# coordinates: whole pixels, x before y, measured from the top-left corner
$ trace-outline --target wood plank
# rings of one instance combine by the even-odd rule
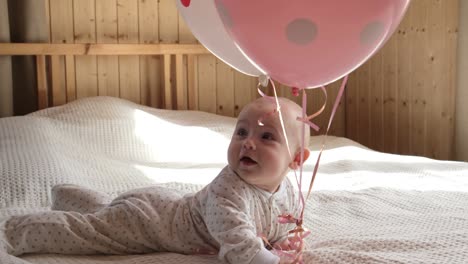
[[[414,1],[412,1],[409,7],[406,15],[401,22],[399,31],[397,32],[398,42],[398,88],[397,92],[398,96],[397,101],[397,107],[398,111],[397,114],[398,118],[397,139],[397,153],[404,154],[410,154],[410,140],[411,136],[410,125],[410,121],[411,105],[409,101],[410,99],[412,66],[411,61],[412,51],[410,39],[412,22],[412,17],[411,15],[414,11]]]
[[[76,100],[76,85],[75,64],[75,60],[73,55],[66,55],[65,58],[66,81],[66,90],[67,102],[71,101]]]
[[[193,56],[184,56],[184,67],[180,70],[184,72],[179,74],[179,68],[176,67],[177,82],[179,82],[179,78],[183,78],[184,80],[181,79],[185,87],[180,87],[177,83],[178,89],[176,90],[182,89],[184,90],[184,94],[188,96],[188,102],[186,99],[183,103],[187,104],[187,109],[194,108],[198,103],[198,98],[194,96],[198,95],[197,91],[195,91],[194,82],[196,72],[194,72],[194,61]],[[186,23],[181,15],[177,11],[178,21],[178,43],[189,44],[194,44],[198,42],[196,38],[193,35],[190,29]],[[178,98],[180,93],[178,92]],[[176,59],[177,61],[177,54]]]
[[[428,17],[428,6],[426,1],[414,1],[411,15],[412,17],[412,29],[410,38],[412,54],[411,63],[412,72],[410,77],[411,81],[410,87],[411,121],[410,125],[411,133],[410,150],[412,155],[424,155],[426,143],[425,145],[427,131],[426,130],[426,124],[427,120],[426,111],[427,100],[425,95],[427,88],[431,87],[427,83],[429,60],[430,54],[427,53],[429,49],[428,44],[428,34],[426,29],[425,29],[429,22]]]
[[[50,39],[52,43],[74,43],[73,14],[73,0],[49,0],[50,28]],[[40,54],[32,50],[29,55],[36,54]],[[28,47],[24,47],[27,49]]]
[[[369,123],[370,115],[370,104],[369,100],[370,96],[370,62],[368,61],[361,65],[358,69],[357,73],[358,79],[358,88],[359,86],[358,95],[359,100],[358,103],[358,120],[357,124],[358,128],[358,132],[357,139],[358,137],[358,142],[366,146],[369,146],[369,139],[370,121]]]
[[[75,43],[95,43],[96,41],[95,5],[94,0],[82,0],[73,2],[74,12],[74,33]],[[89,56],[76,56],[75,59],[76,81],[76,90],[77,98],[89,97],[98,95],[97,63],[97,58]]]
[[[178,17],[178,13],[175,1],[169,1],[159,1],[159,35],[161,43],[175,43],[179,42],[178,25],[179,18]]]
[[[48,107],[48,87],[47,83],[46,66],[46,59],[44,55],[39,55],[37,56],[36,57],[36,64],[37,82],[38,104],[38,109],[44,109]]]
[[[342,137],[345,136],[345,108],[346,90],[345,90],[340,100],[337,108],[330,128],[329,135],[333,135]],[[326,122],[321,124],[323,127],[327,126],[329,121],[332,109],[339,92],[339,90],[342,84],[343,78],[331,84],[333,95],[332,99],[328,105],[329,111]]]
[[[57,106],[62,105],[66,103],[66,88],[63,84],[61,77],[64,76],[63,71],[64,68],[61,67],[60,58],[58,55],[55,55],[51,56],[51,66],[52,98],[52,102],[53,106]]]
[[[442,71],[435,74],[434,78],[439,77],[440,83],[438,92],[440,102],[438,111],[439,111],[439,129],[438,136],[439,136],[438,155],[434,158],[441,159],[452,159],[454,155],[453,149],[454,135],[454,117],[455,111],[454,107],[455,101],[455,94],[456,86],[455,82],[456,61],[454,53],[457,45],[457,39],[456,34],[458,22],[458,2],[451,0],[440,2],[441,5],[439,10],[440,14],[440,22],[442,30],[440,33],[441,43],[440,58]]]
[[[157,108],[163,108],[164,96],[163,84],[164,76],[162,60],[160,56],[145,56],[140,59],[140,72],[142,76],[141,79],[141,99],[142,104]]]
[[[187,55],[187,81],[188,103],[188,109],[191,110],[197,110],[199,109],[198,100],[198,88],[199,90],[198,83],[198,56],[192,55]]]
[[[12,69],[12,57],[0,57],[0,118],[14,116],[13,80]],[[10,42],[10,30],[8,10],[8,0],[0,0],[0,42]]]
[[[326,99],[325,96],[320,88],[308,89],[306,91],[308,94],[307,110],[307,114],[310,115],[315,113],[320,110],[325,102],[326,106],[322,113],[312,120],[313,123],[320,127],[319,131],[312,130],[312,135],[321,135],[325,134],[329,123],[333,106],[338,94],[339,88],[341,84],[340,80],[335,82],[326,85],[326,91],[327,95]],[[340,125],[336,121],[336,114],[332,121],[329,132],[330,135],[334,134]],[[302,96],[300,95],[299,97],[295,97],[298,104],[301,104]],[[339,107],[336,111],[339,112]]]
[[[234,116],[234,74],[233,69],[222,61],[216,58],[216,81],[217,93],[216,91],[217,99],[217,114],[225,116]]]
[[[315,88],[316,89],[308,89],[304,92],[306,92],[307,100],[307,105],[306,110],[307,116],[317,112],[322,106],[325,102],[325,98],[320,88],[319,89]],[[320,130],[316,131],[312,129],[311,134],[314,135],[319,135],[324,133],[324,129],[324,125],[326,118],[326,112],[321,112],[323,113],[311,120],[311,122],[319,126]],[[297,97],[292,94],[292,88],[287,86],[281,85],[282,95],[295,101],[300,105],[302,105],[302,90]],[[326,89],[328,95],[330,89]]]
[[[455,73],[458,77],[453,81],[457,81],[456,90],[456,98],[453,104],[456,108],[455,113],[456,118],[455,121],[455,137],[454,141],[455,160],[468,162],[468,140],[466,140],[466,135],[468,135],[468,123],[466,120],[468,113],[468,104],[466,103],[468,100],[468,89],[465,89],[468,85],[468,16],[464,15],[461,15],[459,18],[459,23],[457,27],[458,30],[454,33],[452,33],[452,38],[456,36],[458,38],[457,43],[457,53],[453,54],[457,59]],[[459,15],[461,14],[468,14],[468,3],[460,2],[458,7]],[[453,74],[451,69],[449,75]]]
[[[171,71],[171,55],[165,53],[164,58],[164,108],[167,109],[173,109],[172,98],[172,92]]]
[[[389,153],[397,153],[397,105],[396,98],[397,100],[398,64],[398,34],[394,34],[385,46],[383,50],[383,88],[384,92],[383,105],[383,147],[382,151]]]
[[[46,42],[50,43],[51,41],[51,23],[50,6],[50,0],[44,0],[44,6],[46,23],[46,27],[48,31],[48,41]]]
[[[455,159],[455,126],[457,83],[457,69],[458,67],[457,62],[461,56],[457,51],[459,33],[459,21],[462,20],[458,18],[463,12],[459,12],[461,3],[456,0],[446,1],[445,15],[446,38],[446,48],[447,82],[447,87],[446,96],[444,102],[444,110],[447,114],[444,119],[446,130],[444,130],[442,137],[446,139],[445,144],[442,149],[442,158],[451,160]]]
[[[49,15],[48,19],[49,23],[49,41],[53,43],[58,43],[65,44],[74,42],[73,4],[73,0],[49,0],[48,2],[49,8],[47,9]],[[57,70],[57,65],[51,65],[55,70],[52,71],[52,79],[59,80],[61,88],[56,87],[55,91],[64,91],[66,103],[75,99],[70,97],[68,97],[66,93],[69,89],[68,85],[70,84],[68,79],[75,79],[74,63],[74,57],[67,59],[72,59],[73,68],[69,67],[65,64],[70,64],[70,61],[66,62],[64,58],[60,58],[58,68],[61,69],[66,69],[65,71],[61,70]],[[34,48],[29,51],[34,53]],[[17,45],[13,44],[18,48],[20,48]],[[59,73],[59,77],[55,76]],[[59,99],[57,100],[63,101],[63,99]],[[60,55],[59,53],[54,55]]]
[[[312,89],[305,89],[307,99],[306,115],[311,115],[315,113],[320,109],[321,109],[324,104],[329,104],[321,88],[316,88]],[[324,134],[325,128],[326,130],[325,120],[329,120],[325,117],[326,113],[324,110],[321,114],[310,120],[310,121],[318,126],[320,130],[318,131],[311,129],[311,135],[317,135]],[[292,88],[287,86],[283,86],[285,87],[284,91],[287,91],[286,96],[296,102],[300,105],[302,105],[303,92],[299,90],[299,95],[294,97],[293,93]],[[326,89],[327,95],[328,95],[330,89]]]
[[[212,55],[200,55],[198,58],[198,73],[199,87],[203,89],[203,91],[199,91],[199,107],[200,111],[212,113],[217,113],[216,80],[216,58]]]
[[[95,44],[91,43],[73,44],[59,44],[37,43],[0,43],[0,55],[152,55],[175,54],[212,54],[200,44]]]
[[[447,87],[445,87],[444,80],[446,74],[444,65],[445,47],[444,32],[445,30],[443,21],[445,5],[440,1],[430,0],[429,15],[432,21],[429,27],[429,40],[431,44],[430,51],[430,73],[431,89],[430,87],[431,100],[429,101],[431,106],[428,114],[430,117],[428,120],[428,131],[432,135],[431,139],[426,142],[427,146],[427,150],[426,152],[429,157],[438,159],[442,158],[441,149],[444,141],[441,137],[443,128],[442,129],[443,103],[443,98]]]
[[[117,0],[98,0],[96,3],[96,39],[97,43],[102,43],[115,44],[118,42],[117,21]],[[98,95],[107,96],[119,97],[119,69],[118,56],[98,56],[97,59],[98,87]]]
[[[188,109],[187,102],[187,91],[186,78],[184,78],[184,66],[183,55],[179,54],[175,56],[176,58],[176,104],[177,110],[186,110]]]
[[[120,97],[140,104],[140,70],[139,68],[140,64],[138,56],[119,56]],[[130,0],[118,0],[117,8],[118,26],[118,43],[139,43],[138,2]]]
[[[162,81],[162,59],[158,56],[140,56],[140,88],[141,102],[142,104],[154,107],[162,107],[163,98]],[[158,0],[139,0],[139,33],[140,43],[150,44],[159,43],[159,9]]]
[[[348,82],[345,95],[346,95],[346,127],[345,136],[351,140],[358,141],[358,116],[359,112],[358,111],[359,101],[358,92],[359,88],[358,83],[358,79],[357,70],[349,74]]]
[[[369,98],[370,109],[369,118],[369,147],[376,150],[383,150],[383,101],[382,64],[382,52],[380,51],[373,55],[370,61],[370,75]]]
[[[254,100],[255,94],[251,92],[256,90],[257,82],[257,77],[249,76],[238,71],[234,71],[234,76],[234,116],[238,116],[243,107]]]
[[[186,43],[197,43],[198,41],[192,33],[190,29],[184,20],[182,16],[181,16],[178,11],[178,35],[179,43],[185,44]],[[176,0],[179,1],[181,0]]]

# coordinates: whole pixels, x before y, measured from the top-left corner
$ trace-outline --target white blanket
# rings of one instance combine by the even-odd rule
[[[57,183],[74,183],[116,195],[129,189],[155,184],[161,184],[188,192],[197,190],[214,178],[226,162],[226,151],[235,123],[235,119],[194,111],[172,111],[149,108],[107,96],[79,100],[61,107],[51,108],[22,117],[0,118],[0,219],[9,215],[47,210],[50,203],[50,188]],[[328,137],[325,150],[311,197],[306,204],[305,226],[313,232],[307,240],[308,247],[304,254],[306,263],[466,263],[468,256],[468,163],[440,161],[419,157],[386,154],[373,151],[345,138]],[[169,253],[131,256],[84,256],[28,255],[21,259],[11,258],[0,253],[0,263],[109,263],[219,263],[214,256],[187,256]],[[311,145],[312,155],[304,167],[304,185],[308,184],[323,137],[312,137]]]

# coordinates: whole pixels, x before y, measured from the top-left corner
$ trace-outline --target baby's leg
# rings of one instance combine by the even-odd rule
[[[108,205],[112,201],[111,197],[104,193],[88,189],[77,185],[69,184],[62,184],[56,185],[52,188],[52,210],[67,211],[72,211],[82,213],[91,213],[96,212]]]
[[[146,253],[162,250],[153,242],[157,240],[148,229],[155,224],[151,222],[154,215],[147,213],[151,210],[131,202],[121,202],[103,209],[93,214],[81,214],[77,212],[54,211],[13,217],[0,225],[0,238],[4,238],[3,243],[8,253],[16,256],[29,253],[88,254],[113,254]]]

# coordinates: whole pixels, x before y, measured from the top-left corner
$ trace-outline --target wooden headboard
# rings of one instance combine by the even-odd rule
[[[75,56],[99,56],[154,55],[163,56],[163,68],[161,73],[153,73],[160,74],[163,78],[164,108],[184,110],[194,108],[197,94],[195,89],[194,72],[194,55],[210,54],[202,45],[196,44],[60,44],[38,43],[0,43],[0,55],[19,56],[33,55],[36,59],[38,105],[40,109],[64,104],[76,99]],[[64,71],[66,79],[60,77]],[[175,75],[175,83],[171,77]],[[60,61],[64,61],[63,68]]]

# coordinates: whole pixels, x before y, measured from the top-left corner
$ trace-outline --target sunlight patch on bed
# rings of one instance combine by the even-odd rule
[[[150,151],[152,156],[159,162],[179,162],[200,163],[227,162],[227,148],[230,142],[223,135],[204,127],[180,125],[157,117],[140,110],[134,110],[134,117],[135,126],[134,131],[135,135],[145,146]]]

